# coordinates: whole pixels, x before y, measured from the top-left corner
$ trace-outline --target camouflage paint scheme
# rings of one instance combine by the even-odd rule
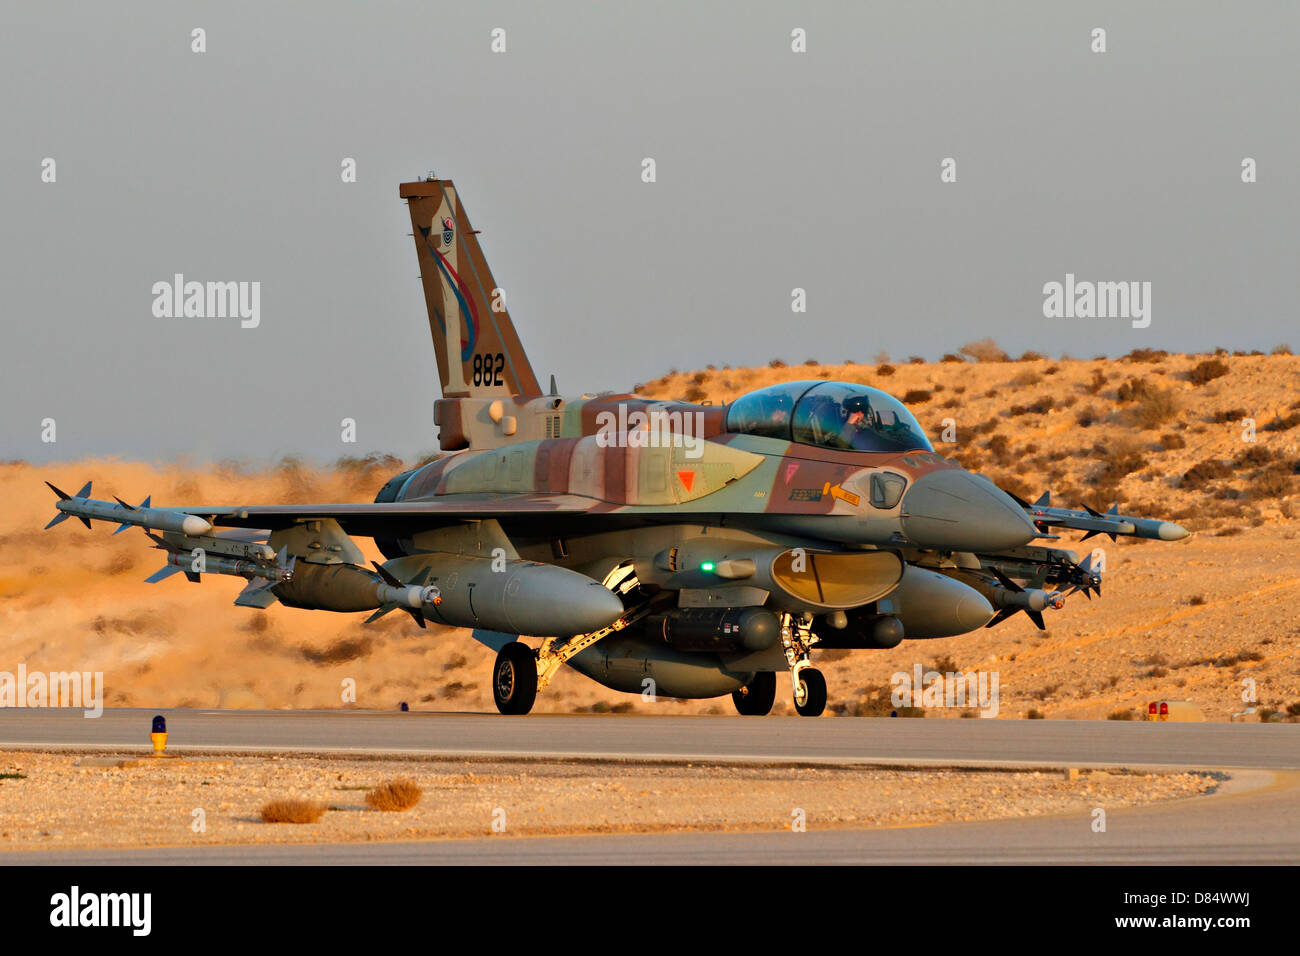
[[[1187,534],[1170,523],[1023,503],[931,449],[918,427],[916,446],[872,451],[783,439],[728,425],[731,408],[613,394],[567,397],[542,393],[453,183],[432,179],[404,184],[443,396],[434,406],[441,455],[386,482],[373,503],[160,508],[107,503],[61,493],[54,524],[70,516],[142,526],[170,561],[151,581],[179,571],[196,540],[216,559],[216,573],[238,574],[250,582],[235,603],[263,609],[273,602],[340,612],[405,610],[416,620],[473,628],[475,637],[499,651],[493,686],[503,713],[526,713],[536,689],[563,663],[618,690],[688,697],[734,696],[741,713],[764,713],[771,704],[771,674],[789,669],[798,712],[816,716],[825,704],[825,685],[810,658],[819,647],[872,648],[988,627],[1023,609],[1042,627],[1041,612],[1064,602],[1059,588],[1100,593],[1100,568],[1069,551],[1030,544],[1056,526],[1169,539]],[[388,562],[368,570],[351,536],[372,536]],[[792,395],[808,395],[824,381],[781,385]],[[520,633],[544,638],[535,652],[516,640]],[[213,527],[252,529],[208,535]]]

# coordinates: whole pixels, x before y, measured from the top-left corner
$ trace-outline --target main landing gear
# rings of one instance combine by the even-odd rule
[[[741,716],[764,716],[769,713],[774,703],[776,690],[776,674],[771,671],[761,671],[755,673],[749,684],[732,693],[733,704]]]
[[[796,711],[800,716],[817,717],[824,712],[827,701],[827,686],[823,674],[810,663],[810,649],[819,640],[811,630],[811,615],[796,616],[787,613],[781,615],[781,640],[791,675],[792,695]],[[773,671],[756,672],[750,683],[731,694],[738,713],[744,716],[761,716],[769,713],[774,703],[776,676]]]
[[[492,683],[494,701],[500,713],[510,715],[521,715],[529,713],[535,701],[538,690],[546,687],[560,667],[578,653],[612,633],[625,627],[649,613],[651,602],[647,601],[625,613],[611,624],[596,631],[565,638],[546,638],[536,651],[518,640],[504,645],[498,653],[494,667]],[[630,594],[640,586],[631,564],[626,562],[613,569],[602,583],[623,598],[626,606]]]

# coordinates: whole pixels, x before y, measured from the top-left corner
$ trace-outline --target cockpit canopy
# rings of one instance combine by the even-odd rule
[[[881,390],[857,384],[821,381],[802,381],[769,386],[740,397],[729,405],[726,424],[727,431],[775,438],[818,446],[854,451],[896,453],[934,450],[917,421],[901,402]]]

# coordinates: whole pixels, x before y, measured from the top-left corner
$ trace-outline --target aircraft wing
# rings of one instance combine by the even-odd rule
[[[112,502],[89,498],[91,487],[89,482],[74,496],[50,485],[60,499],[55,503],[59,513],[47,527],[74,516],[89,527],[91,519],[119,523],[119,530],[136,525],[148,530],[198,535],[208,534],[217,527],[277,530],[313,518],[336,520],[345,532],[367,537],[415,531],[473,520],[518,518],[540,523],[572,516],[608,513],[618,506],[601,500],[573,494],[537,494],[460,496],[444,501],[408,501],[385,503],[337,503],[286,505],[252,505],[152,507],[148,498],[137,507],[120,500]],[[646,516],[626,515],[628,521],[643,522]]]

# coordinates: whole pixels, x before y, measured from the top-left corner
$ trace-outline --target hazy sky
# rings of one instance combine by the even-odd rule
[[[400,183],[433,170],[456,181],[540,380],[555,372],[563,392],[629,387],[675,368],[918,355],[933,358],[987,334],[1009,349],[1091,356],[1143,347],[1190,350],[1300,346],[1296,310],[1300,149],[1300,5],[1257,3],[293,3],[5,3],[0,13],[3,335],[0,345],[1,457],[46,460],[104,454],[144,458],[413,453],[433,447],[434,357]],[[1139,330],[1123,319],[1044,319],[1042,286],[1069,273],[1086,280],[1151,282],[1151,326]],[[244,330],[237,319],[154,317],[152,286],[180,271],[188,280],[261,282],[260,326]],[[340,443],[341,418],[357,419],[358,444]],[[791,313],[792,288],[807,289],[807,314]],[[1257,160],[1258,183],[1241,183],[1242,158]],[[793,28],[807,30],[807,53],[790,52]],[[943,158],[956,159],[956,183],[939,182]],[[191,53],[192,28],[206,29],[207,52]],[[641,182],[642,158],[656,159],[657,183]],[[341,182],[343,158],[357,160],[358,182]],[[1107,53],[1091,52],[1093,27],[1105,28]],[[495,27],[506,30],[507,53],[490,52]],[[41,443],[44,418],[56,420],[57,443]],[[44,158],[56,160],[57,182],[41,182]]]

